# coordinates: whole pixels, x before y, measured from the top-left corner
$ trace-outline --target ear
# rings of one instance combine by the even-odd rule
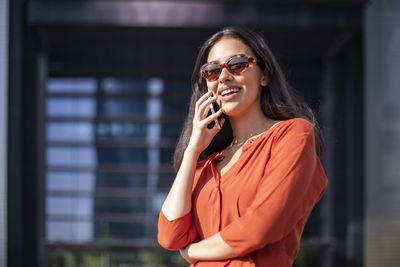
[[[260,85],[263,87],[267,86],[269,83],[269,82],[268,78],[266,74],[263,74],[260,81]]]

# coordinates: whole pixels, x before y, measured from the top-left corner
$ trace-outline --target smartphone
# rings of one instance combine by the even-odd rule
[[[220,108],[216,102],[214,102],[210,104],[210,110],[208,116],[210,116],[212,114],[216,113]],[[212,126],[213,128],[216,122],[219,127],[220,127],[220,124],[218,118],[216,119],[207,126],[208,129],[212,128]],[[208,91],[210,91],[209,88]]]

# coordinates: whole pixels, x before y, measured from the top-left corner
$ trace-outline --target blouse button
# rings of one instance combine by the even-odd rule
[[[251,144],[255,142],[254,141],[253,139],[251,140],[250,141]]]

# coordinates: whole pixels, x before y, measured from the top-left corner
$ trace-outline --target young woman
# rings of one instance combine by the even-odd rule
[[[196,266],[292,266],[299,249],[300,238],[310,212],[321,197],[327,184],[327,180],[319,158],[323,143],[317,123],[311,110],[292,96],[281,70],[272,53],[262,38],[252,31],[230,27],[218,32],[205,42],[199,53],[192,77],[193,92],[189,114],[175,152],[174,162],[177,173],[175,180],[160,212],[158,239],[160,244],[167,249],[179,250],[186,260]],[[217,104],[221,108],[214,113],[210,112],[210,104]]]

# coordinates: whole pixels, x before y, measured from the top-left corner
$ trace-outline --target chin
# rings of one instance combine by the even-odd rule
[[[237,103],[227,103],[222,105],[224,112],[224,114],[230,117],[240,117],[248,112],[252,108],[250,107],[244,103],[240,103],[236,102]]]
[[[230,117],[234,117],[240,115],[240,111],[236,108],[226,107],[222,108],[224,109],[223,113],[228,116]]]
[[[235,113],[236,108],[235,106],[237,105],[232,105],[232,103],[223,103],[222,108],[223,108],[223,112],[224,114],[229,116],[233,114],[234,113]]]

